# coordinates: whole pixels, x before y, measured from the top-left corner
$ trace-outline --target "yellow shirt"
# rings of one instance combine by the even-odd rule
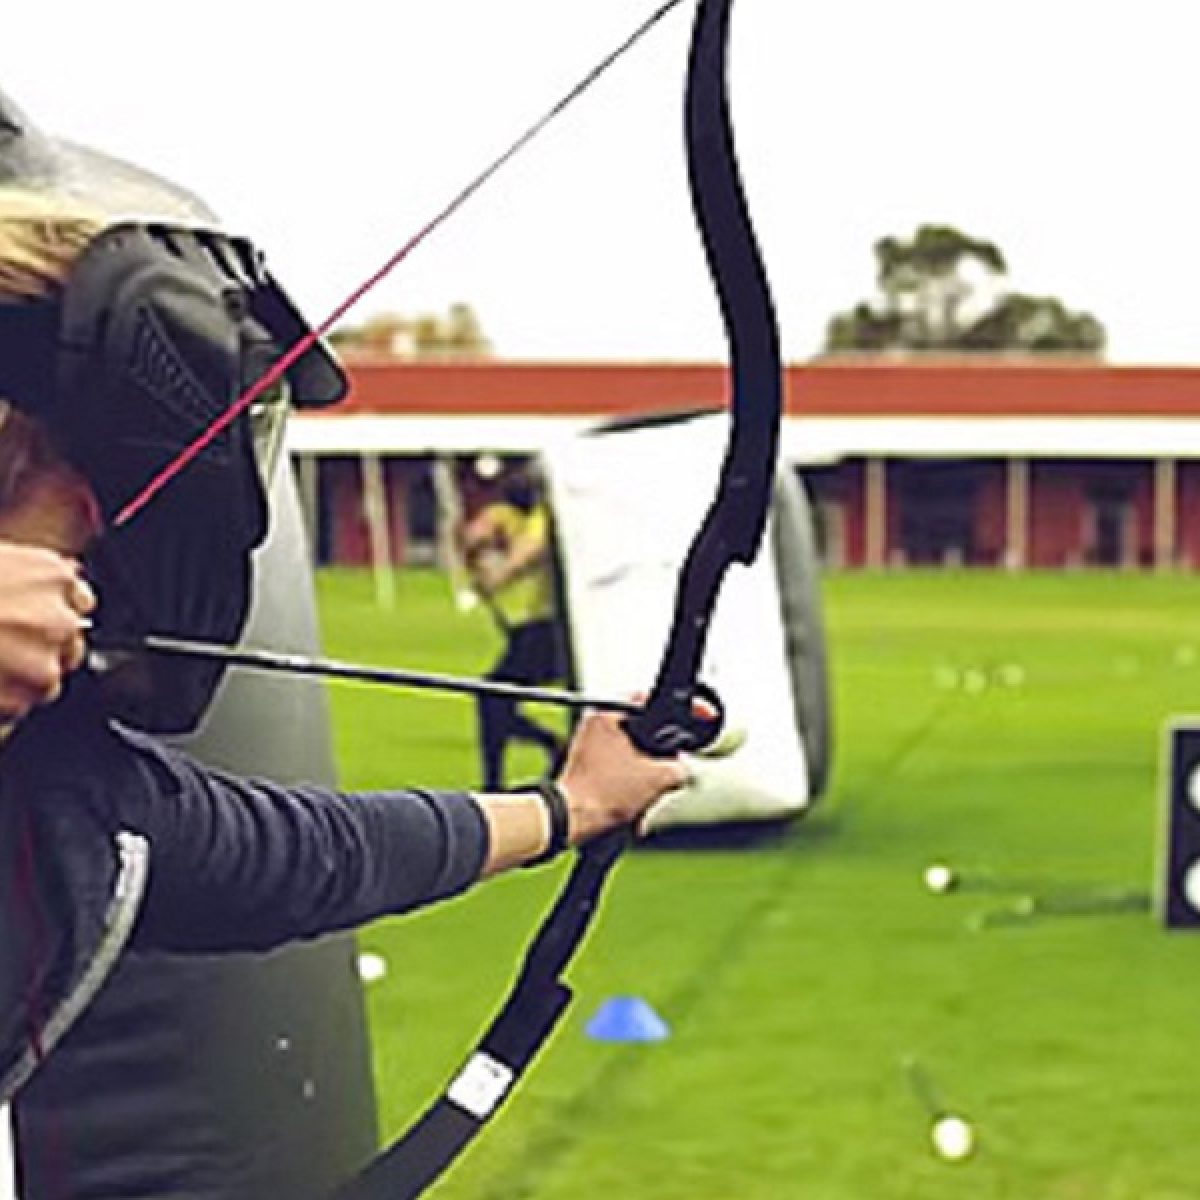
[[[541,546],[543,551],[540,557],[516,577],[501,585],[492,595],[493,602],[507,624],[513,627],[553,617],[554,601],[549,546],[549,515],[544,505],[537,505],[528,513],[508,504],[499,503],[489,507],[489,513],[497,530],[501,553],[506,556],[517,544],[532,541]]]

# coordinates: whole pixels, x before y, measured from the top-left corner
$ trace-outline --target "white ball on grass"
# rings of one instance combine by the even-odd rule
[[[936,1152],[941,1158],[951,1161],[960,1161],[970,1156],[973,1152],[975,1144],[973,1127],[961,1117],[948,1115],[940,1118],[934,1123],[931,1132],[931,1138]]]
[[[944,893],[953,889],[957,883],[957,877],[952,868],[945,864],[937,863],[927,867],[923,876],[925,885],[928,890],[937,893]]]
[[[358,957],[358,970],[360,978],[364,983],[371,983],[379,981],[386,976],[388,968],[386,960],[380,955],[368,952],[363,952]]]

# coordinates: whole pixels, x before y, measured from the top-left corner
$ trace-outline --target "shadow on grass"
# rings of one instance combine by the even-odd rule
[[[802,838],[807,843],[826,839],[835,833],[838,823],[834,812],[822,812],[816,814],[797,816],[781,820],[736,822],[713,826],[666,830],[655,834],[637,845],[638,853],[669,853],[682,851],[705,852],[742,852],[750,850],[775,850]]]

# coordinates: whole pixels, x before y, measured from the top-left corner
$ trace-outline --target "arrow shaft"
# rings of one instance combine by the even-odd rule
[[[93,653],[152,653],[202,659],[248,669],[299,676],[317,677],[409,689],[438,691],[476,696],[492,696],[526,702],[540,702],[576,710],[591,709],[635,715],[643,710],[633,702],[588,696],[562,689],[537,687],[494,680],[472,679],[446,674],[360,664],[255,648],[245,648],[163,635],[128,636],[97,634],[92,641]]]

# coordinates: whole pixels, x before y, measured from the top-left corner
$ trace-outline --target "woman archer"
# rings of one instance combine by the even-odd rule
[[[582,721],[555,780],[515,794],[403,789],[358,794],[244,778],[205,767],[154,736],[195,726],[219,680],[219,670],[131,661],[106,674],[77,670],[59,692],[59,676],[80,663],[84,622],[236,640],[248,614],[252,553],[267,529],[264,484],[284,402],[277,394],[223,432],[157,502],[116,532],[112,516],[155,464],[191,443],[296,332],[297,315],[242,242],[219,234],[136,224],[108,227],[101,217],[42,195],[0,189],[0,568],[7,544],[45,563],[64,564],[50,640],[57,666],[5,706],[10,728],[0,750],[0,1102],[11,1100],[95,995],[126,947],[202,953],[266,950],[442,900],[509,868],[536,863],[616,827],[637,823],[659,798],[687,782],[683,764],[638,753],[613,717],[591,713]],[[288,374],[294,393],[316,385],[324,365],[314,358]],[[20,676],[4,650],[5,588],[0,588],[0,679]],[[85,561],[89,586],[71,564]]]

